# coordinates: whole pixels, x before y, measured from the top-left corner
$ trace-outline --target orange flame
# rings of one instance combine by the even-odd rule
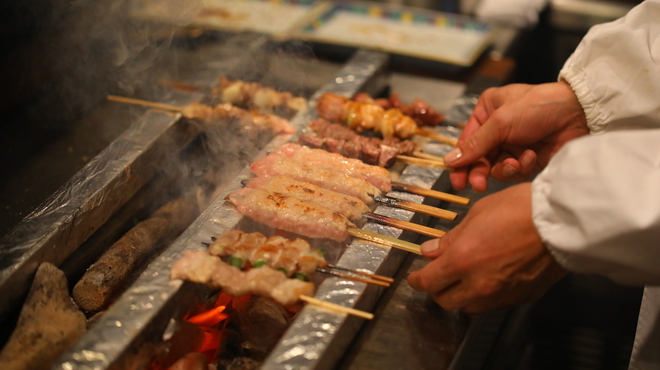
[[[196,324],[200,326],[206,327],[210,327],[214,326],[224,320],[228,317],[226,314],[222,313],[225,309],[227,307],[223,305],[212,308],[212,309],[187,319],[188,322]]]

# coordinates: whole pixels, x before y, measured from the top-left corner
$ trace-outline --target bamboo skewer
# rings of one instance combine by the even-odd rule
[[[426,196],[442,200],[459,204],[466,205],[470,203],[470,199],[438,191],[427,189],[412,185],[402,183],[398,182],[392,182],[392,186],[393,190],[407,192],[419,195]]]
[[[377,285],[385,287],[389,287],[391,283],[387,282],[369,278],[356,276],[336,271],[330,269],[320,268],[315,269],[322,273],[333,275],[344,278],[360,282]]]
[[[452,146],[456,146],[457,144],[457,140],[449,137],[445,136],[429,131],[419,128],[416,131],[417,134],[431,138],[438,141]]]
[[[327,309],[331,311],[339,312],[360,317],[369,320],[373,319],[374,315],[371,313],[351,308],[328,302],[324,301],[305,295],[300,295],[299,299],[315,306]]]
[[[421,213],[439,218],[448,220],[453,221],[457,217],[457,213],[450,211],[426,205],[404,200],[388,197],[383,197],[377,196],[372,198],[377,202],[407,210]]]
[[[359,270],[356,270],[331,264],[327,264],[329,265],[327,267],[332,269],[348,271],[354,274],[360,275],[371,278],[376,280],[380,280],[385,282],[394,283],[395,281],[394,279],[386,276],[380,275],[375,274]]]
[[[410,222],[401,220],[398,219],[369,212],[362,215],[366,218],[390,226],[419,233],[428,236],[436,238],[442,237],[446,232]]]
[[[440,162],[436,160],[432,160],[423,158],[419,158],[402,155],[397,155],[396,158],[398,162],[426,167],[436,168],[446,170],[453,170],[453,168],[448,166],[444,165],[444,162]]]
[[[413,154],[413,156],[420,158],[431,160],[433,160],[441,163],[444,164],[444,158],[419,151],[415,151]]]
[[[174,81],[164,80],[160,80],[156,83],[161,86],[171,87],[179,90],[188,91],[203,91],[210,90],[210,89],[197,85],[193,84]]]
[[[408,242],[373,232],[366,230],[354,228],[349,228],[348,233],[353,236],[362,239],[376,243],[384,246],[391,247],[399,249],[413,253],[421,255],[421,249],[420,245]]]
[[[154,108],[167,110],[179,112],[183,110],[183,108],[177,106],[166,104],[153,102],[137,99],[123,97],[111,95],[107,95],[107,99],[113,101],[131,104],[138,105],[146,106]]]

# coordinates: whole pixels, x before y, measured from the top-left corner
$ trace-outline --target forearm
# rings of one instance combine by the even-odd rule
[[[634,127],[658,127],[660,120],[660,99],[657,99],[658,86],[660,86],[660,0],[647,0],[632,10],[625,17],[613,22],[593,27],[564,66],[560,74],[560,78],[569,82],[584,109],[590,129],[594,132]]]
[[[553,159],[545,170],[534,180],[532,190],[533,219],[544,243],[564,267],[575,272],[602,274],[622,283],[641,284],[660,284],[660,197],[660,129],[651,129],[611,133],[579,139],[567,144]]]

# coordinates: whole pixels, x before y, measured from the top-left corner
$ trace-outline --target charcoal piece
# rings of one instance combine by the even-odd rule
[[[43,263],[39,267],[19,317],[17,326],[0,354],[0,369],[24,370],[47,369],[86,332],[86,317],[72,301],[69,295],[67,280],[63,272],[50,263]]]

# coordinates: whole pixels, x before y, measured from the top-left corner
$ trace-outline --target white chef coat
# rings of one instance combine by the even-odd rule
[[[572,141],[559,151],[532,184],[533,219],[542,239],[559,263],[571,271],[604,275],[620,283],[646,285],[629,369],[660,369],[660,288],[650,286],[660,286],[660,0],[647,0],[630,11],[625,17],[613,22],[593,27],[561,70],[559,77],[570,84],[585,112],[592,135]]]

